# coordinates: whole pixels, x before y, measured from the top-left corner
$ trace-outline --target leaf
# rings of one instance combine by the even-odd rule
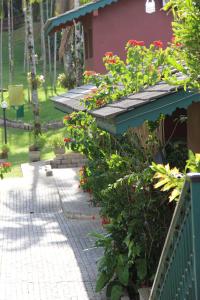
[[[118,266],[117,269],[117,273],[120,283],[126,286],[128,285],[129,279],[129,269],[128,264],[125,266]]]
[[[180,190],[176,189],[174,189],[171,194],[169,198],[169,200],[170,202],[174,200],[180,196]]]
[[[137,273],[138,276],[140,280],[144,280],[145,276],[146,278],[147,272],[147,264],[146,259],[137,259],[136,263]]]
[[[119,300],[123,293],[123,287],[121,285],[117,284],[118,285],[114,285],[112,288],[111,295],[111,300]]]
[[[110,278],[109,277],[105,272],[101,272],[99,276],[96,283],[96,292],[100,292],[105,286],[109,281]]]
[[[156,189],[164,185],[167,185],[165,184],[169,182],[169,178],[166,178],[158,182],[154,185],[154,189],[155,187]]]

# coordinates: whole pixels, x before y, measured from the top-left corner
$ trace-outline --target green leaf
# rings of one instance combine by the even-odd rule
[[[109,281],[110,278],[109,277],[105,272],[101,272],[99,276],[96,283],[96,292],[100,292],[105,286]]]
[[[146,277],[147,273],[147,266],[146,259],[137,259],[136,263],[137,273],[138,276],[140,280],[142,280]]]
[[[128,264],[125,266],[119,266],[117,269],[117,273],[120,283],[126,286],[128,285],[129,279],[129,269]]]
[[[114,285],[112,288],[111,295],[111,300],[119,300],[123,293],[123,288],[122,286],[117,284],[118,285]]]

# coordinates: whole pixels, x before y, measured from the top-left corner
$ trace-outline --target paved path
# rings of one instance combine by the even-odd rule
[[[94,293],[97,272],[96,263],[101,254],[101,250],[92,248],[94,242],[88,237],[88,233],[94,231],[102,231],[98,221],[66,219],[62,211],[59,195],[56,188],[54,177],[45,177],[43,167],[33,168],[33,174],[29,173],[26,178],[18,179],[7,179],[0,182],[0,300],[70,300],[84,300],[88,299],[105,300],[105,296]]]

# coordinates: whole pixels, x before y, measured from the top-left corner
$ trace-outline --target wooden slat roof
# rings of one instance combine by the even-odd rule
[[[200,101],[200,96],[198,92],[185,91],[180,87],[170,85],[164,82],[160,82],[154,86],[149,87],[141,92],[124,97],[121,99],[98,109],[88,112],[91,114],[97,119],[101,127],[115,134],[120,133],[120,134],[127,130],[128,127],[133,127],[141,125],[146,120],[156,120],[160,114],[170,114],[177,108],[186,108],[194,101]],[[56,108],[68,113],[75,111],[86,111],[85,107],[79,102],[96,87],[92,85],[83,85],[59,96],[56,96],[52,98]]]

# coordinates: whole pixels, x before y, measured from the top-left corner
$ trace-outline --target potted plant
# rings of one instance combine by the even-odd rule
[[[4,144],[1,148],[1,158],[4,159],[8,158],[8,154],[10,150],[8,145]]]
[[[35,162],[40,161],[40,156],[42,147],[44,146],[45,140],[44,138],[40,136],[41,137],[34,137],[34,141],[33,142],[29,147],[29,158],[30,162]]]
[[[50,144],[56,156],[57,155],[64,154],[65,152],[65,144],[62,136],[61,135],[57,135],[53,137],[52,137],[50,141]]]

